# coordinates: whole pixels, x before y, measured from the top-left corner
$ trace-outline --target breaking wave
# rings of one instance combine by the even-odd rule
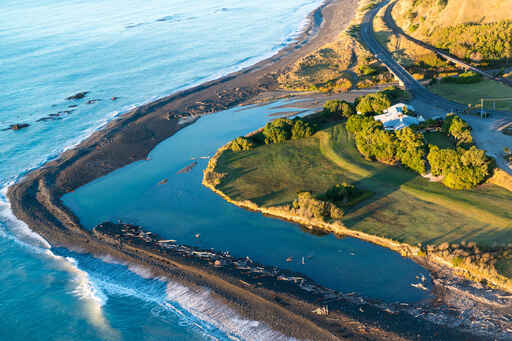
[[[270,340],[274,341],[287,340],[295,340],[269,328],[268,326],[261,322],[245,319],[241,317],[229,307],[219,302],[210,294],[209,290],[203,288],[197,292],[177,283],[169,282],[167,285],[167,300],[176,302],[182,307],[201,320],[206,321],[217,327],[227,333],[230,339],[253,341]]]

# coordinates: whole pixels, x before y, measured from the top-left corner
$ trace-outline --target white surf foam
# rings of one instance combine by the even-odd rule
[[[84,302],[84,311],[91,324],[97,328],[107,340],[119,340],[119,334],[116,330],[112,329],[103,315],[102,308],[108,298],[90,281],[87,273],[79,269],[75,259],[56,255],[51,250],[51,245],[41,236],[32,230],[23,222],[17,219],[12,212],[10,203],[6,197],[8,185],[0,191],[0,222],[2,226],[8,229],[8,231],[0,230],[0,236],[11,240],[19,245],[28,249],[35,254],[41,255],[53,261],[56,267],[71,274],[71,293]]]
[[[102,307],[107,301],[107,296],[96,286],[94,282],[90,280],[89,274],[79,268],[76,260],[71,257],[64,257],[55,254],[49,249],[44,252],[49,258],[55,260],[58,267],[72,275],[71,285],[72,283],[71,293],[80,299],[84,304],[84,309],[89,322],[100,331],[103,337],[109,340],[118,340],[120,337],[119,332],[111,327],[108,321],[104,316]]]
[[[44,249],[48,249],[52,246],[41,236],[33,231],[23,222],[15,217],[11,209],[11,205],[6,196],[8,187],[11,184],[9,184],[0,190],[0,222],[9,227],[9,229],[16,235],[13,237],[18,237],[19,241],[24,243],[28,245],[32,245]],[[9,237],[7,233],[4,232],[4,237]]]
[[[229,307],[217,301],[206,288],[195,291],[177,283],[169,282],[167,286],[167,300],[175,302],[201,320],[206,321],[228,334],[231,339],[252,341],[273,340],[271,341],[290,340],[296,340],[280,333],[270,328],[264,323],[252,320],[248,320],[241,317]]]

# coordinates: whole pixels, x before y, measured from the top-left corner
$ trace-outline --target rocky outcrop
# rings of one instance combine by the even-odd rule
[[[5,129],[6,130],[12,130],[16,131],[21,130],[30,126],[29,124],[25,123],[16,123],[18,124],[14,124]]]
[[[89,92],[87,91],[83,91],[85,92],[80,92],[66,98],[66,100],[75,100],[84,98]]]

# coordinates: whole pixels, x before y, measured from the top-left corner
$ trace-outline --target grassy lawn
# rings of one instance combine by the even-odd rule
[[[466,84],[438,83],[430,87],[429,90],[448,99],[465,104],[480,105],[480,100],[482,97],[489,98],[503,98],[512,97],[512,88],[496,81],[484,79],[480,82],[475,84]],[[496,103],[496,109],[501,110],[512,111],[512,101],[508,102]],[[486,103],[486,109],[492,109],[491,104]]]
[[[361,157],[343,124],[338,124],[321,130],[311,138],[274,145],[265,145],[248,152],[234,153],[228,150],[221,156],[216,171],[228,173],[218,188],[236,200],[251,200],[262,206],[281,205],[292,201],[300,191],[311,191],[315,194],[321,194],[334,184],[345,182],[352,183],[361,189],[375,193],[372,197],[348,210],[343,220],[346,227],[404,242],[414,245],[418,243],[437,244],[444,242],[474,241],[483,246],[507,245],[512,242],[512,193],[496,186],[486,185],[470,191],[457,191],[451,190],[438,183],[433,183],[405,169],[367,161]],[[437,144],[449,143],[436,135],[427,137]]]

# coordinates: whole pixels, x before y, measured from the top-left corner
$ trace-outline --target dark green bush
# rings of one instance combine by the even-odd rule
[[[463,145],[468,146],[473,143],[473,139],[471,133],[471,128],[468,123],[463,120],[457,115],[449,114],[445,119],[443,123],[442,128],[443,133],[453,137],[457,143],[457,145]]]
[[[459,190],[470,189],[482,183],[491,173],[492,160],[486,154],[484,150],[480,150],[473,146],[469,149],[457,148],[457,150],[449,149],[441,149],[436,146],[431,146],[428,158],[433,174],[437,176],[443,175],[443,184],[450,188]]]
[[[281,143],[290,139],[292,135],[291,130],[293,125],[293,121],[289,119],[281,118],[272,122],[268,122],[265,126],[263,132],[264,137],[265,135],[265,144]]]
[[[239,137],[232,141],[231,146],[231,150],[235,152],[246,151],[253,149],[255,147],[255,143],[249,138],[243,137]]]
[[[355,186],[345,183],[341,184],[337,184],[330,188],[325,194],[326,199],[331,202],[335,203],[339,202],[343,203],[347,203],[349,201],[354,197],[357,192]]]
[[[330,115],[340,115],[347,118],[356,113],[352,104],[345,101],[339,100],[329,100],[324,104],[324,108],[323,110],[325,114]]]
[[[401,163],[408,168],[420,174],[426,173],[426,147],[422,133],[415,133],[412,129],[407,127],[396,132],[398,140],[397,156]]]
[[[293,121],[294,123],[291,130],[291,137],[294,141],[295,140],[312,136],[314,132],[314,128],[313,127],[310,123],[305,121],[301,119],[297,119]]]
[[[381,92],[382,93],[369,94],[365,96],[361,97],[356,100],[356,109],[358,113],[363,114],[382,114],[384,110],[391,106],[391,100],[386,94]]]
[[[297,199],[292,203],[292,207],[296,210],[296,214],[309,218],[324,219],[331,219],[338,220],[342,218],[344,214],[343,210],[332,203],[314,198],[310,192],[303,192],[298,194]]]

